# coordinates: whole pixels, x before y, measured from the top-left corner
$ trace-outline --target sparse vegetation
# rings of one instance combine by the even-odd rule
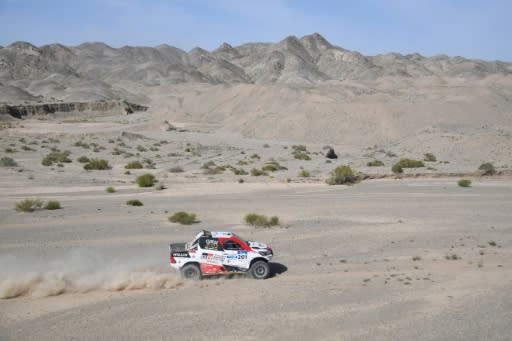
[[[480,165],[478,169],[481,171],[482,171],[482,175],[491,176],[496,174],[497,173],[495,168],[493,164],[489,162],[488,162]]]
[[[227,167],[236,175],[247,175],[248,173],[247,171],[242,168],[236,168],[232,166]]]
[[[0,167],[16,167],[18,166],[17,162],[13,159],[9,157],[2,157],[0,160]]]
[[[52,201],[48,201],[44,207],[44,209],[49,210],[55,210],[60,209],[62,208],[60,203],[59,201],[51,200]]]
[[[331,175],[330,177],[326,182],[330,185],[353,184],[359,181],[359,178],[349,166],[344,165],[336,168],[332,171],[331,170]]]
[[[136,199],[131,199],[126,202],[127,205],[134,206],[143,206],[143,204],[140,200]]]
[[[74,143],[74,146],[79,147],[81,147],[85,149],[90,149],[90,145],[86,143],[83,141],[78,141]]]
[[[146,174],[141,175],[136,178],[136,183],[137,183],[139,187],[152,187],[157,181],[154,175],[150,173],[146,173]]]
[[[126,166],[125,164],[125,169],[142,169],[143,167],[142,163],[139,161],[137,160],[129,162]]]
[[[267,173],[262,170],[254,168],[252,170],[251,168],[250,175],[253,176],[264,176],[268,175]]]
[[[429,162],[436,162],[437,160],[436,156],[432,153],[425,153],[424,156],[424,161]]]
[[[424,165],[423,161],[404,158],[399,161],[392,166],[392,172],[395,173],[403,173],[403,168],[415,168],[424,167]]]
[[[270,217],[270,218],[264,215],[254,213],[250,213],[245,216],[244,220],[246,224],[256,227],[270,227],[279,225],[279,217],[275,216]]]
[[[457,182],[459,187],[471,187],[471,182],[472,184],[471,180],[467,179],[461,179]]]
[[[456,254],[447,254],[445,257],[446,260],[458,260],[462,258]]]
[[[69,157],[71,153],[69,151],[65,151],[63,152],[52,152],[48,154],[44,157],[42,161],[42,165],[46,166],[50,166],[54,164],[55,163],[71,163],[72,161]]]
[[[311,176],[310,172],[306,170],[301,170],[298,174],[299,177],[302,177],[307,178]]]
[[[367,163],[368,168],[369,167],[379,167],[384,166],[384,163],[382,161],[378,160],[374,160]]]
[[[169,172],[174,173],[180,173],[184,172],[183,168],[180,166],[174,166],[169,169]]]
[[[89,162],[85,163],[83,167],[86,170],[105,170],[110,169],[110,167],[108,161],[103,159],[90,159]]]
[[[115,188],[111,186],[108,187],[104,190],[108,193],[112,193],[116,192]]]
[[[196,223],[196,214],[182,211],[175,213],[168,218],[170,222],[177,223],[184,225],[190,225]]]
[[[82,156],[80,157],[76,160],[80,163],[87,163],[91,160],[89,158],[85,156]]]
[[[41,208],[43,204],[43,200],[36,198],[38,199],[25,199],[17,203],[16,203],[15,207],[16,211],[21,212],[32,212],[36,210]]]
[[[281,170],[287,170],[287,168],[283,166],[282,166],[276,161],[269,161],[265,163],[262,168],[262,171],[266,172],[267,171],[273,172]]]

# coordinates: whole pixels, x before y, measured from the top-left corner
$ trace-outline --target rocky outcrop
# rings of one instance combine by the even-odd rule
[[[122,114],[129,114],[140,111],[146,111],[148,107],[124,101],[98,101],[94,102],[71,102],[38,104],[22,105],[0,105],[0,114],[10,115],[16,118],[22,118],[27,116],[53,114],[54,113],[81,112],[112,112]]]

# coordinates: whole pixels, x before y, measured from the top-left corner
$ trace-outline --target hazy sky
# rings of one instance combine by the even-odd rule
[[[196,46],[211,50],[225,42],[235,46],[247,42],[277,42],[290,35],[301,36],[315,32],[320,33],[333,44],[369,55],[391,52],[409,53],[418,52],[427,56],[438,54],[458,55],[474,58],[512,61],[512,0],[330,0],[109,0],[0,0],[0,45],[6,45],[19,40],[28,41],[36,45],[58,42],[67,45],[76,45],[88,41],[102,41],[114,47],[129,45],[153,46],[164,43],[188,50]]]

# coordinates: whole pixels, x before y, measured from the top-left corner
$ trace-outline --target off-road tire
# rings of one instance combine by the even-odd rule
[[[201,279],[201,272],[199,266],[196,264],[187,264],[183,266],[181,270],[181,274],[182,278],[189,280],[194,280],[196,281]]]
[[[251,266],[249,270],[249,274],[252,278],[257,279],[259,280],[268,278],[270,274],[270,267],[268,263],[264,261],[260,260],[255,262],[251,265]]]

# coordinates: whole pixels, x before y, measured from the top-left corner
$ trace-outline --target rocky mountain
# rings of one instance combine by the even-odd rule
[[[393,53],[375,56],[368,56],[333,45],[320,35],[316,33],[299,38],[291,36],[277,43],[250,43],[235,47],[225,43],[211,52],[197,47],[188,52],[168,45],[161,45],[154,47],[130,47],[114,48],[102,43],[86,43],[72,47],[55,44],[38,47],[26,42],[16,42],[0,49],[0,102],[15,103],[26,101],[91,101],[115,99],[126,99],[144,103],[148,102],[144,89],[160,86],[187,83],[226,84],[277,84],[306,87],[332,81],[368,81],[377,82],[382,78],[397,77],[416,81],[424,77],[452,78],[477,80],[496,75],[507,76],[512,74],[512,63],[476,60],[446,56],[424,57],[418,54],[404,55]]]

